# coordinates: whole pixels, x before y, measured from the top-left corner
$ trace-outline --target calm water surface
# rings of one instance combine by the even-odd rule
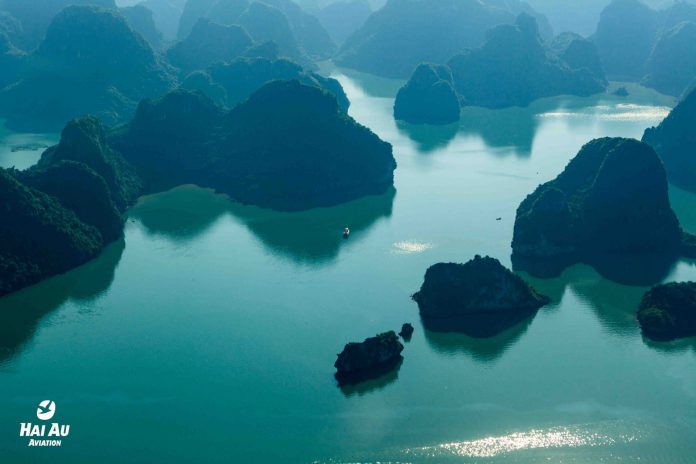
[[[36,134],[28,133],[14,133],[8,130],[4,125],[2,120],[0,120],[0,168],[14,168],[22,170],[31,166],[39,160],[41,154],[46,147],[56,144],[59,139],[59,134],[43,133]]]
[[[645,127],[658,123],[674,102],[635,88],[630,98],[559,98],[505,111],[467,110],[459,127],[431,128],[395,124],[390,111],[398,83],[335,70],[352,102],[351,115],[393,144],[398,167],[394,192],[333,208],[288,215],[236,205],[208,191],[189,186],[142,199],[130,214],[124,240],[109,247],[98,259],[81,268],[0,300],[0,462],[95,463],[151,462],[328,463],[501,463],[696,462],[696,339],[656,346],[642,339],[633,315],[645,286],[663,280],[696,279],[694,261],[618,263],[609,273],[578,264],[554,279],[527,278],[554,303],[495,339],[483,340],[425,331],[410,296],[419,286],[427,266],[439,261],[466,261],[476,253],[492,255],[508,265],[514,216],[518,203],[540,183],[555,177],[584,143],[600,135],[640,137]],[[404,351],[405,361],[396,373],[357,388],[339,389],[334,382],[332,364],[345,343],[398,327],[409,320],[417,330]],[[60,449],[29,449],[18,435],[20,422],[36,421],[35,406],[43,398],[57,401],[56,420],[72,426]],[[696,197],[673,188],[672,201],[685,228],[696,233]],[[354,230],[349,241],[340,239],[345,225]]]

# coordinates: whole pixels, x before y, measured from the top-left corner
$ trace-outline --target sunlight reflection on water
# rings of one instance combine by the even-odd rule
[[[586,108],[580,111],[562,110],[547,112],[537,115],[543,118],[593,118],[603,120],[628,121],[657,120],[665,118],[670,113],[670,108],[665,106],[654,106],[631,104],[618,104],[614,105],[602,105]]]
[[[407,453],[416,457],[427,457],[450,456],[480,458],[488,458],[519,451],[539,449],[587,447],[593,447],[613,445],[621,443],[630,443],[641,439],[642,432],[635,430],[618,431],[614,430],[606,430],[602,427],[579,425],[548,428],[549,429],[534,429],[524,432],[517,432],[499,436],[495,436],[469,441],[455,442],[410,449]]]
[[[394,253],[401,254],[408,254],[421,253],[430,249],[434,246],[432,243],[425,242],[411,241],[401,241],[392,244],[392,249]]]

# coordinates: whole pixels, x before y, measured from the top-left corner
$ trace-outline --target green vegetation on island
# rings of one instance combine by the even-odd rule
[[[477,256],[465,264],[451,263],[438,263],[427,269],[421,289],[412,296],[417,303],[426,327],[438,331],[453,331],[463,332],[475,337],[489,337],[497,334],[529,316],[550,301],[547,297],[539,294],[518,276],[506,268],[495,258]]]
[[[641,301],[637,314],[638,321],[645,336],[656,341],[666,341],[680,338],[696,336],[696,282],[681,282],[658,285],[646,292]]]
[[[133,121],[113,134],[112,143],[138,170],[150,186],[156,183],[172,186],[184,183],[193,183],[229,194],[235,201],[283,210],[296,210],[336,204],[367,195],[385,193],[393,184],[393,172],[396,166],[390,145],[356,122],[342,111],[333,95],[316,87],[292,80],[270,82],[259,89],[247,100],[226,113],[203,95],[178,90],[156,101],[143,100]]]
[[[557,273],[565,267],[579,261],[590,263],[607,255],[653,255],[657,254],[694,256],[696,250],[692,245],[691,236],[682,231],[679,222],[670,205],[667,178],[664,167],[654,150],[648,145],[632,139],[614,138],[601,138],[587,143],[571,161],[557,178],[540,186],[520,204],[516,216],[512,246],[514,267],[538,273]]]
[[[696,86],[677,105],[657,127],[649,128],[645,131],[642,140],[654,148],[664,163],[670,181],[690,191],[696,191]]]

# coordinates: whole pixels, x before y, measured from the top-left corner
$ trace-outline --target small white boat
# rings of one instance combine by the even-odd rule
[[[344,238],[348,238],[350,235],[350,230],[347,226],[345,229],[344,227],[343,236]]]

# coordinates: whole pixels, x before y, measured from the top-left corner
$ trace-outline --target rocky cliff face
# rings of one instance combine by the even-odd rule
[[[691,191],[696,191],[696,129],[696,88],[693,88],[657,127],[650,128],[645,131],[642,140],[654,148],[664,163],[669,179],[680,186]]]
[[[696,283],[692,282],[672,283],[655,286],[644,295],[640,304],[637,314],[638,321],[645,336],[654,340],[663,341],[686,337],[696,336]]]
[[[696,40],[696,23],[690,22],[683,22],[663,34],[656,43],[646,63],[646,75],[643,80],[644,85],[665,94],[680,97],[688,86],[696,81],[696,51],[694,47]]]
[[[512,245],[514,262],[519,264],[529,260],[543,260],[562,259],[569,263],[590,259],[594,256],[662,253],[679,255],[682,251],[684,235],[669,202],[667,180],[664,168],[656,153],[650,146],[632,139],[606,138],[589,141],[556,179],[540,186],[522,202],[517,211]]]

